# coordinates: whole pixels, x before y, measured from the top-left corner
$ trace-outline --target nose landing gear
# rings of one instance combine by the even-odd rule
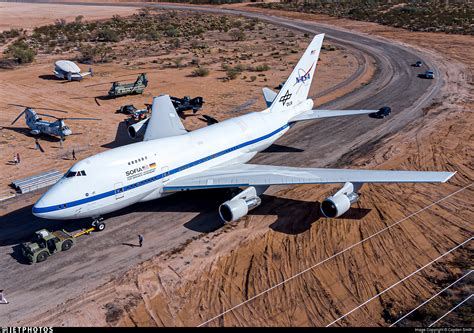
[[[102,222],[103,220],[103,218],[101,217],[95,217],[94,219],[93,217],[93,222],[91,224],[93,228],[95,228],[96,231],[102,231],[104,230],[106,225],[104,224],[106,223]]]

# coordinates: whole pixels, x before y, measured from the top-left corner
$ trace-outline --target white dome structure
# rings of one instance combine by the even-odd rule
[[[90,68],[88,72],[81,73],[78,65],[71,61],[67,60],[59,60],[55,62],[54,74],[57,78],[62,79],[66,79],[70,81],[73,80],[82,80],[83,77],[87,75],[92,75],[92,71]]]

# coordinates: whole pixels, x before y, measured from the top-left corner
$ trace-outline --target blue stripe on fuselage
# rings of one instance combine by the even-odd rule
[[[285,125],[266,135],[243,143],[216,153],[173,169],[169,171],[135,183],[113,190],[102,193],[97,195],[74,201],[63,204],[45,207],[33,207],[33,213],[42,213],[55,211],[69,208],[105,198],[114,195],[118,193],[125,192],[161,179],[168,176],[182,171],[197,165],[237,150],[264,140],[269,138],[290,126],[286,123]]]

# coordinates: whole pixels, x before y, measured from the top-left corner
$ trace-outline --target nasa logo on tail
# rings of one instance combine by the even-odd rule
[[[310,72],[313,66],[312,64],[311,67],[306,71],[303,69],[298,69],[298,76],[296,77],[296,81],[294,85],[298,84],[299,83],[303,83],[303,84],[308,80],[311,78]]]

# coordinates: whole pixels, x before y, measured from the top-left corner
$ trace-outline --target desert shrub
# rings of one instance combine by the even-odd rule
[[[255,67],[255,71],[260,72],[264,71],[268,71],[270,68],[271,67],[267,64],[262,64],[264,65],[258,65]]]
[[[184,57],[180,56],[178,57],[176,57],[172,59],[173,63],[175,64],[176,68],[182,67],[183,65],[182,63],[184,59]]]
[[[82,45],[79,49],[80,55],[78,61],[85,63],[91,63],[96,62],[101,63],[110,61],[113,54],[113,50],[110,46],[100,45],[93,47],[89,45]]]
[[[239,64],[233,67],[224,65],[223,68],[225,69],[227,77],[232,80],[238,77],[242,72],[245,69],[243,65]]]
[[[241,41],[245,40],[246,36],[244,31],[236,28],[232,29],[229,32],[230,37],[235,41]]]
[[[250,78],[250,82],[254,82],[257,78],[256,76],[251,76]]]
[[[34,49],[30,48],[28,44],[22,39],[16,41],[5,50],[4,52],[6,56],[13,59],[20,64],[29,63],[33,62],[35,57],[35,53]]]
[[[209,69],[208,69],[204,67],[197,67],[192,73],[193,76],[202,77],[208,76],[210,72]]]
[[[116,42],[120,41],[120,38],[118,33],[110,28],[104,28],[100,30],[99,30],[97,34],[97,38],[99,41],[106,42]]]
[[[168,37],[177,37],[179,35],[179,31],[177,29],[173,27],[174,28],[171,28],[167,30],[166,29],[165,35]]]
[[[179,38],[173,38],[173,41],[172,39],[171,45],[175,48],[179,48],[181,45],[181,43]]]
[[[62,19],[56,19],[55,22],[55,26],[60,28],[65,27],[67,23],[65,19],[61,18]]]

